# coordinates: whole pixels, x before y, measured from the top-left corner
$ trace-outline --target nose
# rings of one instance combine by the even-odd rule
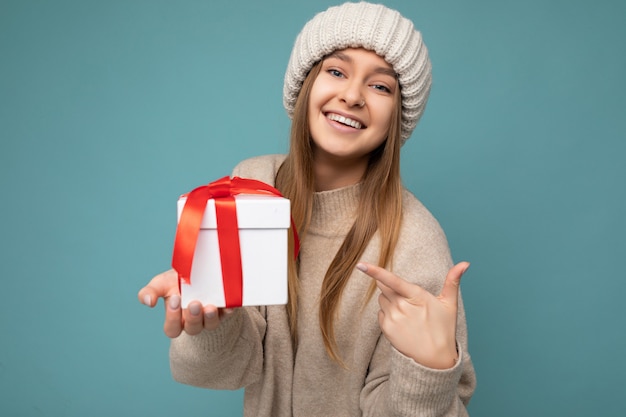
[[[365,103],[364,97],[361,89],[361,85],[354,81],[350,81],[352,82],[347,82],[344,88],[341,93],[340,99],[344,102],[350,107],[362,107]]]

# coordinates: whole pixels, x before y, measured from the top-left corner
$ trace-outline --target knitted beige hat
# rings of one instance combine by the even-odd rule
[[[283,102],[288,114],[292,119],[296,101],[304,80],[313,65],[327,55],[337,50],[360,47],[375,52],[391,65],[398,75],[402,99],[402,122],[401,137],[402,145],[407,140],[416,126],[425,108],[431,85],[431,65],[426,47],[419,32],[414,29],[413,23],[398,12],[382,5],[359,2],[332,7],[318,14],[306,24],[296,39],[290,58],[285,76],[283,94]]]

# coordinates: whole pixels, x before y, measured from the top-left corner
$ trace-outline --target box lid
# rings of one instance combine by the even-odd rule
[[[238,223],[240,229],[265,228],[289,228],[290,224],[290,201],[283,197],[265,195],[241,194],[234,197],[236,202]],[[216,229],[215,203],[214,199],[210,199],[207,203],[206,209],[201,224],[201,229]],[[179,220],[187,197],[181,197],[178,201],[178,218]]]

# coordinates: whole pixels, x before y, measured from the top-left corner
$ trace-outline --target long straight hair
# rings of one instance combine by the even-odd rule
[[[400,88],[395,88],[394,107],[387,138],[380,146],[371,153],[367,168],[361,182],[361,192],[355,221],[326,272],[321,288],[319,312],[320,328],[328,356],[342,366],[346,366],[338,351],[334,329],[334,324],[344,289],[358,262],[374,234],[378,232],[381,244],[378,265],[385,267],[391,264],[402,221],[402,185],[400,175],[400,160],[401,110]],[[315,191],[312,142],[307,114],[311,88],[321,69],[322,61],[314,65],[304,81],[295,106],[291,129],[290,150],[276,177],[276,185],[283,195],[291,200],[292,216],[298,232],[304,243],[312,215],[313,195]],[[296,347],[297,340],[298,260],[289,260],[289,298],[287,306],[292,340]],[[364,299],[364,304],[371,298],[376,288],[373,281]]]

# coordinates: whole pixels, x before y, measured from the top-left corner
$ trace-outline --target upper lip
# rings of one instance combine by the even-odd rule
[[[325,115],[331,114],[335,114],[348,118],[361,124],[361,128],[363,129],[367,127],[366,123],[361,119],[355,115],[339,111],[331,110],[324,110],[323,113]]]

